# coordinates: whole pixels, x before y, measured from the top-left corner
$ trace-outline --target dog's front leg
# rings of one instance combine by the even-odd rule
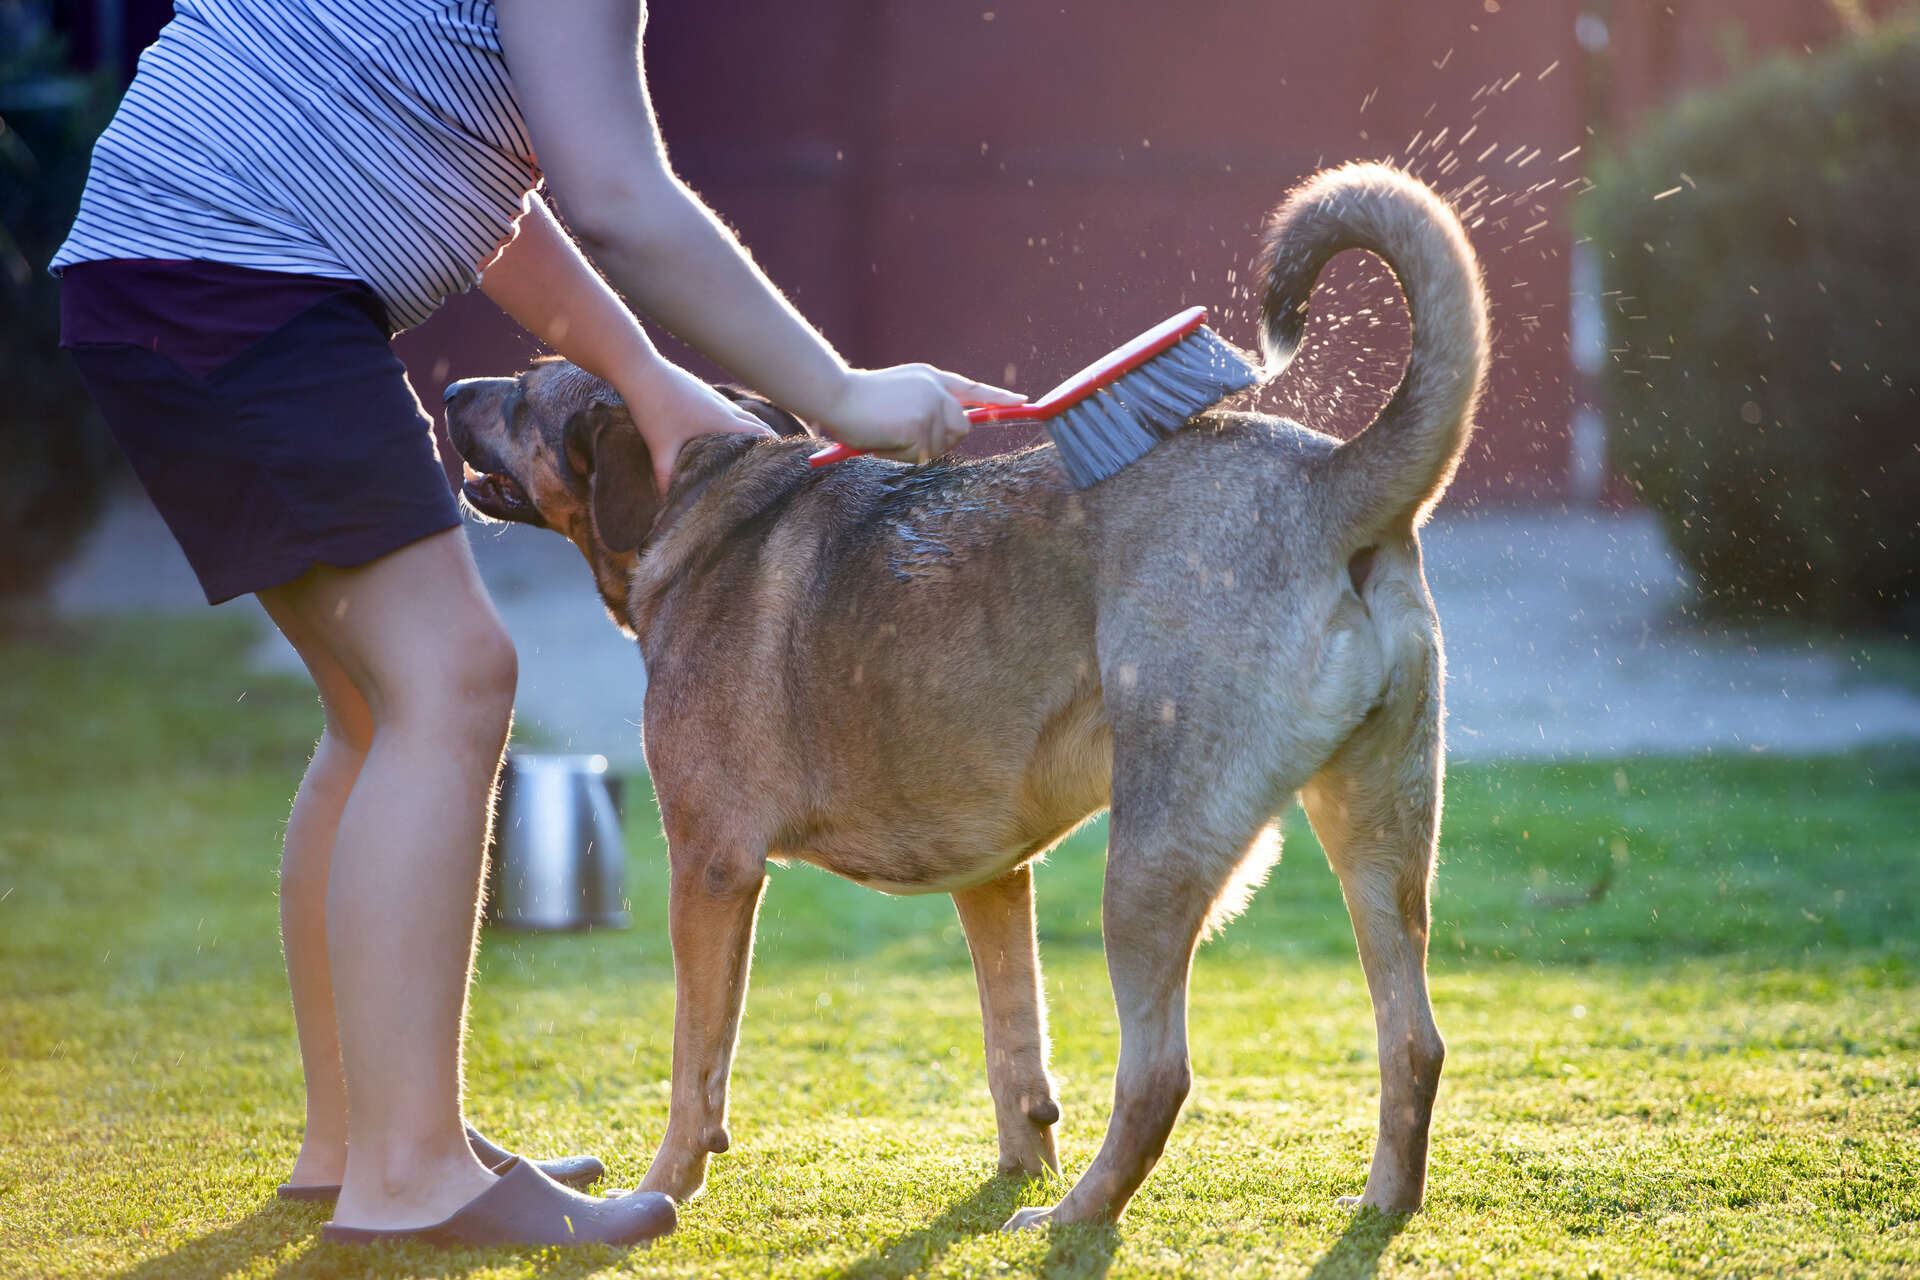
[[[640,1189],[665,1192],[684,1204],[702,1191],[710,1156],[728,1150],[727,1087],[747,987],[755,920],[765,881],[764,855],[750,859],[739,855],[683,856],[677,843],[671,851],[670,924],[676,983],[670,1112],[666,1134]]]
[[[990,882],[952,894],[973,958],[982,1009],[989,1088],[996,1107],[1000,1173],[1037,1175],[1060,1170],[1052,1127],[1061,1116],[1048,1074],[1045,1014],[1034,931],[1032,871],[1024,865]]]

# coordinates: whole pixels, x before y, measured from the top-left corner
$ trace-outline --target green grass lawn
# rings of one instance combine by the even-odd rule
[[[279,830],[319,719],[310,691],[246,671],[247,625],[218,620],[112,623],[0,644],[0,1276],[980,1275],[1406,1276],[1915,1274],[1920,1260],[1920,751],[1888,750],[1815,760],[1746,755],[1453,769],[1435,904],[1433,992],[1450,1053],[1435,1124],[1428,1208],[1408,1221],[1349,1217],[1332,1203],[1363,1183],[1377,1091],[1369,1007],[1334,879],[1297,814],[1284,860],[1247,914],[1199,955],[1191,1008],[1196,1087],[1163,1158],[1120,1227],[1002,1236],[992,1230],[1018,1205],[1053,1201],[1067,1185],[998,1179],[972,975],[949,901],[885,898],[803,867],[775,872],[767,897],[733,1092],[733,1144],[674,1237],[635,1253],[347,1251],[318,1243],[324,1211],[273,1200],[299,1140],[300,1083],[278,946],[274,886]],[[499,1138],[537,1153],[594,1150],[626,1186],[643,1171],[666,1115],[671,995],[662,844],[642,787],[627,822],[634,928],[610,935],[487,937],[474,993],[470,1112]],[[1096,826],[1057,852],[1037,876],[1068,1176],[1085,1167],[1104,1129],[1117,1036],[1097,932],[1103,834]],[[1555,911],[1537,899],[1577,893],[1612,867],[1611,885],[1596,904]]]

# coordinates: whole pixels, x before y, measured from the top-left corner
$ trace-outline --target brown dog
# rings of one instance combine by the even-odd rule
[[[1375,1008],[1382,1087],[1377,1148],[1359,1205],[1410,1211],[1422,1202],[1429,1123],[1444,1054],[1424,980],[1429,897],[1442,790],[1442,652],[1415,531],[1460,459],[1488,355],[1484,297],[1471,247],[1451,211],[1414,179],[1377,165],[1319,175],[1278,210],[1265,236],[1263,325],[1270,368],[1292,356],[1318,271],[1340,249],[1369,248],[1396,270],[1413,316],[1413,345],[1404,381],[1372,427],[1346,444],[1280,419],[1212,412],[1092,489],[1069,489],[1050,447],[985,460],[910,467],[869,458],[811,471],[813,437],[764,404],[789,439],[714,435],[687,444],[662,502],[640,434],[608,386],[562,362],[449,391],[451,437],[476,472],[465,493],[481,514],[553,527],[581,548],[614,620],[638,636],[646,664],[645,747],[669,842],[676,1005],[670,1121],[642,1186],[685,1200],[702,1190],[710,1154],[727,1151],[726,1094],[767,860],[799,859],[890,893],[952,893],[976,967],[1003,1172],[1058,1169],[1029,863],[1093,813],[1112,807],[1102,926],[1122,1032],[1110,1125],[1095,1161],[1057,1206],[1020,1211],[1008,1225],[1117,1219],[1155,1163],[1191,1084],[1184,1004],[1198,939],[1238,910],[1277,854],[1276,819],[1298,794],[1341,880]]]

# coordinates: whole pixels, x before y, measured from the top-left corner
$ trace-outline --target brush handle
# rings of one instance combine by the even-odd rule
[[[1013,420],[1030,420],[1036,416],[1037,406],[1031,402],[1013,405],[978,406],[964,410],[969,423],[976,425],[993,422]],[[864,455],[870,451],[835,442],[809,456],[809,466],[818,468],[834,464],[852,457]]]

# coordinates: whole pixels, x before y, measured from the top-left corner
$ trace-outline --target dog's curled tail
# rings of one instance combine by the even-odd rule
[[[1379,529],[1405,516],[1421,522],[1450,482],[1471,432],[1473,412],[1488,360],[1487,304],[1475,254],[1456,215],[1429,187],[1401,171],[1381,164],[1352,164],[1317,175],[1292,192],[1268,222],[1257,267],[1266,284],[1262,304],[1262,337],[1270,377],[1291,360],[1305,332],[1309,299],[1320,270],[1333,255],[1351,248],[1367,249],[1385,261],[1400,284],[1411,317],[1412,349],[1401,384],[1373,424],[1340,448],[1333,458],[1334,481],[1355,523]]]

